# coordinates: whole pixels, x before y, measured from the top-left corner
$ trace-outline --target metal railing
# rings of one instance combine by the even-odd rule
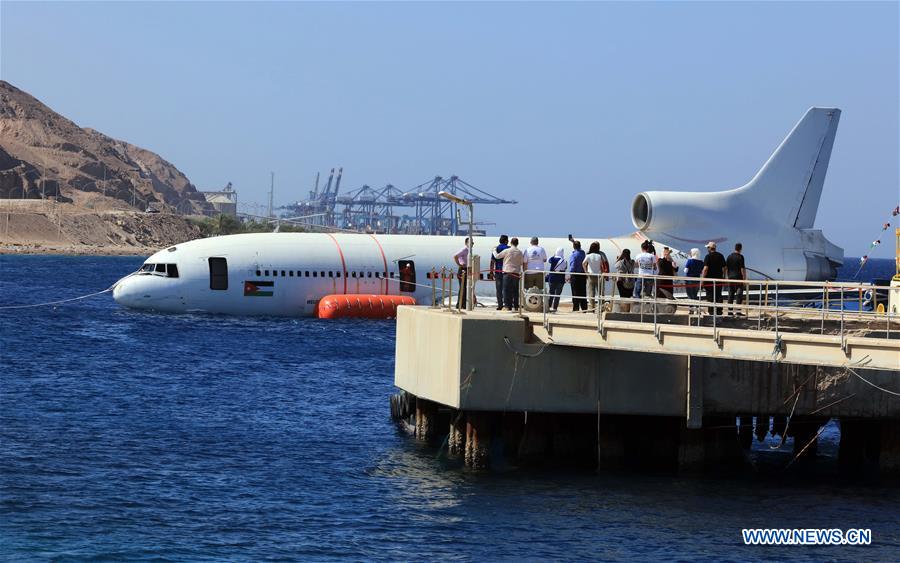
[[[525,270],[518,278],[519,306],[517,312],[521,314],[541,313],[544,327],[549,326],[552,313],[549,309],[550,298],[559,298],[559,303],[573,305],[577,299],[585,305],[581,313],[595,316],[599,332],[609,314],[616,313],[614,320],[653,324],[655,333],[664,318],[667,323],[672,315],[686,315],[688,325],[710,326],[715,330],[723,327],[723,322],[733,327],[733,319],[740,320],[740,328],[781,332],[798,332],[840,335],[843,341],[849,330],[865,330],[869,335],[898,338],[900,316],[887,308],[889,291],[900,292],[900,288],[893,288],[865,283],[825,281],[819,282],[775,280],[741,280],[612,273],[592,274],[588,273],[556,272],[570,284],[572,278],[584,277],[586,288],[597,288],[595,295],[567,295],[549,293],[548,270]],[[464,290],[457,269],[444,267],[430,271],[433,307],[461,311],[459,293]],[[542,274],[538,291],[528,291],[525,274]],[[529,310],[524,301],[530,297],[540,297],[540,311]],[[631,280],[633,295],[623,297],[618,283]],[[489,270],[483,270],[484,279],[477,279],[476,283],[493,283]],[[877,311],[879,303],[884,305],[885,312]],[[574,314],[561,309],[560,314]]]
[[[596,288],[596,295],[561,296],[549,293],[547,281],[543,279],[540,290],[529,295],[541,297],[543,324],[548,327],[552,313],[548,309],[550,297],[560,297],[561,302],[573,302],[580,299],[590,307],[581,312],[596,315],[598,330],[602,331],[603,322],[610,313],[617,313],[616,320],[653,323],[655,332],[663,316],[686,315],[688,325],[711,326],[714,330],[721,328],[726,319],[740,319],[740,328],[762,330],[786,331],[840,335],[843,341],[849,329],[866,331],[868,336],[898,337],[897,326],[900,316],[887,308],[889,291],[900,292],[900,288],[880,287],[869,283],[762,280],[742,280],[611,273],[594,274],[565,272],[567,283],[575,276],[593,279],[586,288]],[[524,300],[529,296],[524,274],[519,281],[520,311],[527,312]],[[623,297],[619,282],[631,281],[633,295]],[[536,270],[526,270],[526,274],[551,272]],[[877,311],[880,303],[884,305],[884,312]]]

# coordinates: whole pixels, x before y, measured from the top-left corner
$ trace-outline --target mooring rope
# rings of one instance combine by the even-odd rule
[[[110,292],[115,288],[115,284],[101,291],[88,294],[72,298],[47,302],[33,304],[13,305],[0,306],[0,310],[24,309],[58,305],[67,303],[86,299]]]
[[[900,393],[886,389],[875,384],[867,380],[857,373],[851,368],[847,367],[847,370],[865,383],[873,387],[874,388],[891,395],[900,397]]]

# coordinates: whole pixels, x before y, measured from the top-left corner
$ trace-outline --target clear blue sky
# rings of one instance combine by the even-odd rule
[[[345,189],[390,183],[404,189],[438,175],[456,174],[487,191],[522,202],[518,206],[480,207],[480,219],[497,222],[489,231],[552,235],[607,236],[633,231],[628,212],[633,194],[648,188],[712,190],[738,186],[746,182],[810,105],[838,106],[844,110],[816,224],[851,256],[864,252],[900,196],[900,32],[898,3],[266,3],[4,3],[0,4],[2,47],[0,75],[78,123],[153,150],[180,167],[201,190],[234,183],[243,201],[264,201],[270,169],[276,172],[276,203],[297,199],[310,189],[316,172],[343,165]]]

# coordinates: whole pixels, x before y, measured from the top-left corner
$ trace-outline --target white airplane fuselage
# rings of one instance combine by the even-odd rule
[[[411,296],[420,304],[432,304],[435,289],[440,295],[441,279],[432,279],[432,272],[444,271],[455,278],[457,269],[452,257],[464,247],[464,237],[441,236],[296,233],[262,233],[222,236],[186,242],[158,252],[147,259],[142,270],[125,278],[116,284],[113,295],[118,303],[127,307],[167,312],[204,312],[243,315],[313,316],[320,298],[332,294],[378,294]],[[476,284],[476,294],[489,300],[495,297],[495,284],[487,275],[491,252],[498,245],[497,238],[475,237],[473,253],[480,258],[481,274]],[[585,239],[583,246],[597,240],[611,262],[626,247],[636,255],[643,237],[636,235],[614,239]],[[564,247],[567,260],[572,251],[572,243],[563,237],[540,240],[550,257],[558,247]],[[454,279],[453,288],[458,291],[459,283]],[[529,245],[520,243],[523,251]]]

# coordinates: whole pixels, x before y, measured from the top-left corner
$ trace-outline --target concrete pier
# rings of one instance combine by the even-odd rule
[[[764,360],[752,359],[773,336],[758,327],[720,325],[705,338],[718,341],[714,348],[683,331],[691,328],[705,334],[705,328],[676,324],[678,331],[659,331],[642,352],[647,330],[645,323],[621,320],[610,321],[590,315],[561,314],[550,324],[542,315],[484,312],[462,313],[424,307],[402,307],[398,310],[395,386],[416,397],[416,437],[422,440],[447,439],[448,453],[462,457],[472,469],[487,469],[498,452],[516,464],[540,463],[547,460],[569,460],[602,468],[647,466],[694,471],[740,464],[753,439],[766,436],[773,416],[772,433],[794,437],[796,463],[816,458],[818,430],[831,418],[841,419],[841,466],[851,472],[873,463],[883,471],[896,472],[900,463],[900,398],[882,390],[900,390],[900,340],[880,334],[870,338],[865,327],[856,327],[852,344],[845,335],[834,341],[828,334],[808,341],[797,334],[778,337],[779,348],[770,347]],[[439,409],[450,414],[447,422],[436,423]],[[612,322],[620,323],[614,335],[608,324]],[[821,349],[815,361],[810,361],[816,346]]]

